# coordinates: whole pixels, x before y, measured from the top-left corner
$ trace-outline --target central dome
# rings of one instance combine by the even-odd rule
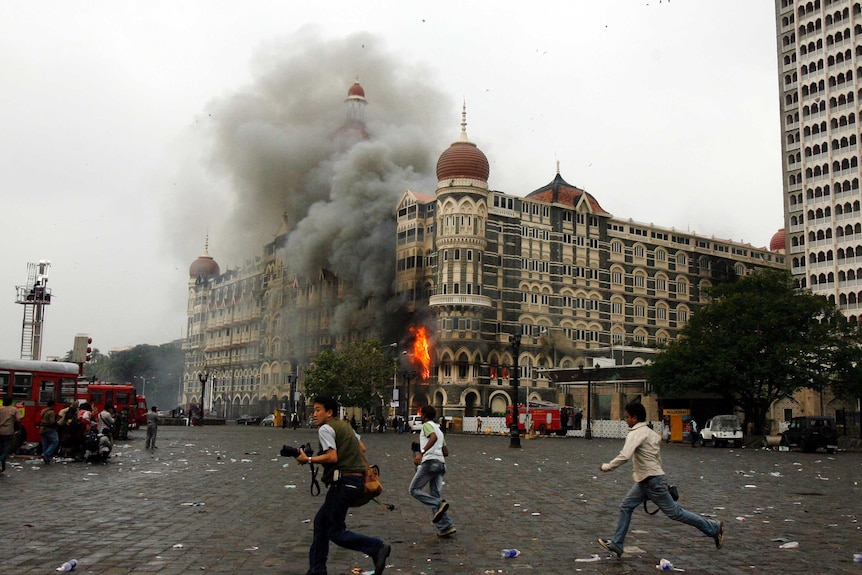
[[[462,130],[459,140],[453,143],[439,157],[436,168],[437,182],[457,178],[467,178],[487,182],[489,175],[489,162],[484,153],[473,143],[468,140],[466,132],[466,105],[462,111]]]

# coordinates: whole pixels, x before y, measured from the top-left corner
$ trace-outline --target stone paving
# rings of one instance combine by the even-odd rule
[[[598,472],[599,462],[610,460],[622,446],[622,440],[566,438],[522,439],[522,449],[510,449],[508,436],[448,435],[451,452],[444,490],[458,533],[449,538],[437,538],[428,510],[406,494],[413,471],[410,446],[416,435],[366,434],[370,462],[382,465],[383,501],[397,505],[393,512],[371,503],[348,516],[348,528],[388,540],[393,547],[386,574],[652,574],[663,557],[688,574],[862,573],[862,564],[853,562],[853,553],[862,553],[862,453],[808,453],[664,445],[663,460],[670,480],[680,486],[682,507],[724,520],[727,536],[722,551],[693,528],[637,510],[622,559],[611,558],[596,544],[596,537],[610,537],[616,524],[617,506],[632,483],[630,463],[611,473]],[[190,573],[304,575],[313,517],[322,499],[309,496],[310,469],[277,455],[282,444],[316,443],[316,430],[228,426],[218,427],[159,427],[159,448],[152,454],[143,450],[144,432],[134,432],[129,442],[118,442],[111,462],[104,466],[70,462],[45,466],[37,459],[14,458],[0,481],[0,574],[49,574],[70,558],[78,559],[77,573],[115,575],[132,573],[167,575]],[[363,574],[373,570],[371,559],[332,545],[328,574]],[[500,556],[503,548],[519,548],[521,555],[510,560]],[[780,548],[795,541],[798,548]]]

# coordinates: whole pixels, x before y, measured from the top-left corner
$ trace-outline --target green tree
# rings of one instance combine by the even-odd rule
[[[84,364],[84,376],[89,379],[118,383],[132,383],[140,394],[144,392],[144,380],[146,380],[146,393],[149,404],[173,407],[177,400],[184,367],[184,355],[180,347],[170,343],[157,346],[142,344],[127,350],[120,351],[107,355],[100,353],[98,349],[94,349],[91,361]],[[72,352],[70,350],[63,360],[70,361]]]
[[[354,342],[342,351],[327,350],[319,354],[306,372],[305,383],[306,392],[309,396],[326,395],[336,398],[342,405],[350,407],[360,407],[368,411],[381,404],[381,398],[386,397],[395,367],[394,360],[385,353],[378,341],[371,340],[364,342]]]
[[[824,389],[840,367],[849,341],[846,321],[834,304],[824,297],[797,290],[790,273],[780,270],[764,270],[731,283],[721,284],[709,291],[712,300],[697,312],[680,332],[678,338],[667,345],[648,369],[647,376],[653,391],[661,396],[674,396],[696,391],[719,394],[739,407],[758,431],[764,430],[768,411],[773,402],[791,395],[802,388]]]
[[[857,400],[862,399],[862,348],[859,344],[861,338],[858,326],[854,334],[853,342],[857,345],[846,345],[836,353],[838,371],[833,378],[831,385],[831,389],[834,395],[842,399]]]

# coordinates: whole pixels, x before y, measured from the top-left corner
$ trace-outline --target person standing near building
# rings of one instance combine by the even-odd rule
[[[693,418],[691,418],[690,423],[690,435],[691,447],[693,448],[695,447],[699,437],[697,421]]]
[[[146,424],[147,428],[146,443],[146,449],[157,449],[156,442],[158,423],[158,417],[157,408],[155,405],[151,407],[151,411],[146,414]]]
[[[432,405],[426,405],[421,408],[420,413],[422,424],[419,443],[420,451],[414,455],[414,463],[418,467],[409,487],[409,494],[422,503],[432,508],[432,522],[437,529],[438,536],[443,537],[451,535],[457,532],[453,522],[448,513],[449,503],[441,499],[440,491],[446,471],[445,456],[448,452],[445,442],[445,437],[438,424],[434,422],[436,411]],[[427,484],[429,488],[429,492],[422,491]]]
[[[7,396],[3,398],[2,406],[0,406],[0,474],[6,471],[6,460],[12,453],[14,449],[14,436],[16,423],[20,422],[21,418],[20,412],[17,408],[12,406],[12,396]]]
[[[349,507],[362,492],[366,467],[365,446],[348,421],[341,420],[334,415],[338,412],[338,403],[330,397],[315,397],[314,402],[314,422],[318,426],[319,454],[310,456],[300,450],[295,459],[299,464],[314,463],[324,465],[324,482],[328,487],[324,502],[315,516],[313,540],[309,552],[309,569],[305,575],[325,575],[330,541],[342,547],[366,554],[373,560],[375,575],[382,575],[392,546],[380,539],[348,531],[345,522]]]
[[[629,527],[633,511],[648,499],[655,503],[669,518],[695,527],[714,540],[717,549],[721,549],[724,535],[723,522],[710,520],[680,508],[670,495],[661,462],[660,451],[661,437],[647,425],[645,408],[640,402],[632,402],[625,406],[625,420],[630,429],[622,450],[611,462],[599,464],[602,472],[612,471],[630,459],[632,459],[634,484],[620,505],[620,512],[616,532],[610,540],[598,539],[599,544],[618,557],[624,553],[624,543]]]
[[[53,457],[59,446],[58,417],[54,410],[55,403],[53,399],[48,399],[45,406],[40,415],[40,433],[42,449],[42,459],[46,465],[51,464]]]

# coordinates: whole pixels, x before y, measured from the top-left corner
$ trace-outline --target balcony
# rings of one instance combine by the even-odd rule
[[[445,295],[435,295],[430,297],[429,304],[431,306],[480,307],[493,307],[491,299],[489,297],[478,295],[456,294],[447,294]]]

